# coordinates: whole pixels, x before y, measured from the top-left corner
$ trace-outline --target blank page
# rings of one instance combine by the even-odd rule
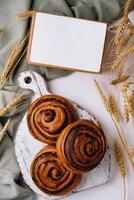
[[[52,67],[64,68],[67,69],[84,71],[91,72],[96,72],[96,73],[100,72],[103,54],[106,35],[107,29],[107,24],[104,23],[67,17],[49,14],[43,13],[36,13],[33,19],[29,47],[27,57],[27,62],[38,65],[42,65]]]

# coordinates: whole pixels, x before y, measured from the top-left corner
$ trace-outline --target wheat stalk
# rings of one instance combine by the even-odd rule
[[[127,1],[124,8],[124,14],[122,22],[120,23],[116,29],[115,41],[114,41],[117,47],[118,47],[119,43],[122,39],[123,35],[125,29],[128,28],[129,23],[130,25],[130,20],[128,18],[128,14],[130,6],[133,2],[133,0],[127,0]]]
[[[111,109],[109,104],[105,96],[104,95],[102,90],[101,87],[100,87],[98,82],[96,82],[98,81],[94,79],[95,84],[99,94],[106,109],[108,113],[111,113]]]
[[[123,139],[125,135],[124,136],[123,134],[123,138],[118,127],[118,125],[113,117],[111,115],[111,118],[116,128],[118,135],[120,139],[127,154],[129,160],[130,160],[133,170],[134,170],[134,163],[131,157],[130,158],[130,154],[127,143],[126,142],[126,138],[125,140]],[[120,131],[124,134],[124,132],[122,132],[122,130]]]
[[[104,105],[108,113],[109,113],[114,124],[118,135],[120,139],[127,154],[133,168],[134,170],[134,164],[132,158],[131,159],[129,149],[128,147],[126,138],[124,133],[121,127],[119,122],[117,121],[116,120],[115,116],[113,114],[112,109],[109,103],[104,95],[102,90],[100,86],[99,87],[99,83],[95,80],[94,81],[96,86],[101,98]],[[120,131],[121,128],[121,133]]]
[[[123,162],[123,158],[121,150],[117,142],[115,142],[114,146],[116,158],[118,164],[121,174],[122,178],[125,178],[126,174],[125,167]]]
[[[120,56],[119,54],[117,58],[111,67],[113,69],[117,69],[122,63],[126,57],[130,54],[134,54],[134,45],[133,45],[129,47],[124,49],[120,54]]]
[[[133,93],[129,96],[128,97],[128,101],[129,111],[132,117],[134,117],[134,93]]]
[[[117,122],[121,121],[120,120],[120,116],[119,111],[114,98],[112,95],[109,95],[109,104],[111,108],[112,113],[114,116]]]
[[[4,136],[5,135],[10,123],[10,118],[5,124],[1,131],[0,132],[0,142],[1,142]]]
[[[128,82],[124,84],[122,88],[122,92],[127,92],[128,89],[130,84],[129,82]]]
[[[113,79],[110,83],[114,85],[115,85],[122,82],[126,81],[129,77],[128,75],[121,75],[122,73],[122,65],[123,61],[129,54],[133,54],[134,52],[134,45],[132,46],[131,46],[123,50],[120,55],[119,54],[117,58],[111,67],[113,69],[118,69],[118,76],[114,81]]]
[[[130,30],[134,30],[134,26],[132,22],[131,23],[130,19],[128,19],[128,27]]]
[[[121,83],[125,81],[129,78],[129,75],[123,75],[119,76],[115,79],[110,82],[110,84],[115,85]]]
[[[128,19],[128,15],[130,6],[133,4],[133,0],[127,0],[124,8],[124,19]]]
[[[4,67],[3,71],[0,77],[0,89],[2,89],[6,81],[9,77],[13,71],[14,71],[18,64],[21,59],[25,53],[26,52],[26,48],[23,52],[23,49],[27,41],[28,37],[28,35],[27,35],[22,39],[21,39],[14,49],[12,51],[8,58],[7,62]]]
[[[124,200],[126,199],[126,189],[125,182],[126,172],[123,160],[123,155],[119,146],[117,142],[115,142],[114,147],[116,159],[117,162],[119,167],[121,176],[123,179],[124,194],[123,197]]]
[[[127,0],[125,4],[124,11],[124,15],[122,20],[121,23],[114,27],[113,28],[113,29],[115,32],[114,42],[115,48],[114,47],[116,54],[116,58],[113,63],[110,69],[117,70],[118,74],[116,79],[112,81],[111,80],[111,84],[115,85],[124,81],[127,80],[128,76],[126,74],[125,76],[123,75],[124,61],[129,54],[133,54],[134,52],[134,45],[130,46],[128,45],[130,40],[134,34],[134,27],[132,23],[128,17],[129,9],[133,2],[133,0]]]
[[[134,155],[134,148],[132,148],[130,152],[130,157],[132,158]]]
[[[118,26],[116,29],[116,32],[114,40],[115,47],[117,47],[120,40],[122,39],[124,31],[125,30],[127,26],[127,21],[129,20],[123,20]]]
[[[134,93],[133,91],[131,95],[128,95],[128,90],[130,85],[134,83],[133,82],[129,82],[125,84],[122,89],[122,95],[124,102],[124,107],[123,105],[124,111],[124,115],[126,123],[127,122],[129,121],[129,113],[133,118],[134,116]]]
[[[122,52],[122,48],[124,48],[128,43],[131,38],[134,34],[134,29],[132,29],[128,34],[127,36],[121,38],[121,39],[118,43],[117,48],[116,46],[116,50],[117,56],[120,52],[121,50]]]
[[[17,17],[22,18],[29,18],[30,16],[30,18],[34,16],[36,12],[32,10],[30,11],[25,11],[17,14]]]
[[[126,147],[128,152],[129,152],[129,149],[126,137],[125,136],[124,132],[120,123],[120,115],[118,107],[114,98],[112,95],[109,95],[109,105],[111,106],[111,110],[114,117],[119,126],[120,129],[123,137],[123,139],[125,143],[124,143]]]
[[[3,116],[8,113],[11,109],[11,108],[15,108],[19,109],[20,112],[22,107],[28,100],[29,100],[31,95],[30,94],[26,94],[26,95],[15,96],[10,103],[9,103],[2,108],[0,110],[0,117]]]
[[[128,122],[129,120],[129,115],[128,102],[126,97],[125,96],[124,94],[123,98],[124,96],[124,113],[125,121]],[[126,100],[125,101],[125,99],[126,99]]]

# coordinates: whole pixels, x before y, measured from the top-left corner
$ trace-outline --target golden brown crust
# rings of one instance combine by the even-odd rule
[[[72,123],[65,128],[59,137],[56,145],[57,153],[58,156],[61,161],[66,168],[71,170],[75,173],[82,173],[90,171],[98,165],[102,159],[105,153],[106,149],[106,140],[104,135],[102,131],[93,123],[88,120],[84,120],[82,119],[81,120],[77,120],[77,121]]]
[[[34,182],[40,190],[41,190],[45,193],[52,195],[64,195],[70,191],[77,185],[78,185],[81,180],[82,176],[74,173],[73,172],[68,170],[62,165],[57,156],[56,149],[54,146],[48,146],[50,145],[46,146],[36,155],[36,156],[33,160],[31,166],[31,175]]]
[[[33,102],[30,106],[28,110],[27,117],[27,122],[30,133],[37,139],[48,144],[52,144],[56,143],[57,139],[59,136],[62,130],[69,124],[76,120],[76,113],[73,107],[71,102],[64,98],[60,96],[54,95],[47,95],[39,98]]]

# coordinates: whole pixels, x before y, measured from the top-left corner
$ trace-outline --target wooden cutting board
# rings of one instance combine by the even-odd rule
[[[33,191],[37,193],[37,199],[43,200],[44,198],[53,200],[56,199],[63,198],[63,196],[59,196],[57,197],[45,194],[40,190],[38,188],[34,183],[30,175],[30,168],[31,162],[36,154],[43,148],[45,144],[33,138],[29,132],[27,125],[26,117],[26,113],[20,124],[18,128],[15,140],[15,152],[23,177],[25,181]],[[90,188],[103,184],[107,182],[110,174],[111,162],[111,156],[110,151],[108,146],[104,157],[99,165],[89,173],[83,175],[83,177],[81,183],[68,194],[66,195],[71,195],[78,192],[85,191]],[[33,71],[25,71],[20,74],[18,78],[18,83],[21,88],[28,89],[33,91],[32,102],[39,97],[45,95],[52,94],[48,91],[47,87],[47,83],[45,79],[40,75],[37,73]],[[98,126],[99,126],[99,124],[93,115],[84,110],[74,102],[72,102],[77,113],[78,118],[91,120],[93,122]]]

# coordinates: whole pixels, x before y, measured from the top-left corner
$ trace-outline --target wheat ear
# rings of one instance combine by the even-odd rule
[[[112,95],[109,95],[109,105],[111,106],[111,110],[113,115],[115,119],[118,124],[122,134],[121,138],[122,137],[124,138],[122,138],[124,141],[124,145],[125,145],[128,152],[129,152],[129,149],[126,137],[124,132],[120,123],[120,115],[118,107],[114,98]]]
[[[129,103],[127,91],[129,87],[129,83],[128,83],[124,85],[122,89],[122,95],[124,102],[124,107],[123,105],[124,113],[124,117],[126,122],[130,121],[129,120],[129,111],[130,113],[129,107]]]
[[[122,37],[120,41],[119,40],[118,44],[116,48],[116,52],[118,56],[119,53],[122,49],[123,48],[126,46],[133,35],[134,34],[134,30],[133,28],[130,32],[129,34],[128,32],[128,35],[124,37]]]
[[[134,26],[132,22],[131,23],[130,19],[128,19],[128,27],[130,30],[134,30]]]
[[[27,11],[23,12],[17,14],[17,17],[22,18],[30,18],[34,16],[36,12],[32,10],[31,11]]]
[[[114,40],[115,47],[117,47],[120,40],[122,39],[124,31],[127,26],[127,20],[123,20],[118,26],[116,30],[116,32]]]
[[[99,94],[106,109],[108,113],[111,113],[111,109],[109,104],[105,96],[104,95],[102,90],[101,87],[100,87],[98,82],[96,82],[98,81],[94,79],[95,84]]]
[[[121,134],[121,133],[123,134],[124,134],[125,133],[123,132],[122,132],[122,129],[120,134],[120,131],[118,127],[118,124],[117,124],[115,119],[114,119],[112,115],[111,118],[116,128],[118,135],[120,139],[127,154],[129,160],[130,160],[133,170],[134,170],[134,164],[132,158],[131,159],[130,154],[127,143],[126,144],[126,140],[124,140],[124,135],[123,136],[123,138]]]
[[[123,162],[123,158],[121,150],[117,142],[115,142],[114,146],[116,158],[118,164],[121,174],[122,178],[125,178],[126,174],[125,167]]]
[[[118,107],[114,98],[112,95],[109,95],[109,105],[110,103],[112,113],[115,119],[118,124],[122,134],[124,141],[124,143],[126,147],[128,152],[129,152],[129,149],[126,137],[123,130],[121,125],[120,122],[120,115]]]
[[[24,47],[27,41],[28,37],[28,35],[26,35],[22,40],[21,38],[21,42],[20,40],[14,49],[13,49],[9,57],[8,58],[7,62],[4,67],[3,71],[0,77],[0,89],[2,89],[6,81],[15,69],[17,66],[19,62],[22,58],[26,51],[26,47],[24,51],[23,50]]]
[[[133,0],[127,0],[124,8],[124,19],[128,19],[128,15],[130,6],[133,4]]]
[[[114,98],[112,95],[109,95],[109,104],[111,108],[112,113],[114,116],[117,122],[121,121],[120,120],[120,116],[118,108]]]
[[[132,148],[130,152],[130,157],[132,158],[134,155],[134,148]]]
[[[116,30],[115,43],[117,47],[119,43],[120,40],[121,42],[121,38],[122,39],[125,28],[128,27],[128,21],[129,23],[128,14],[130,6],[133,2],[133,0],[127,0],[124,8],[124,12],[123,21],[122,20],[121,24],[119,24]]]
[[[106,109],[108,113],[109,113],[114,124],[118,135],[121,141],[126,152],[131,163],[133,170],[134,168],[134,164],[132,159],[131,159],[128,147],[125,136],[124,132],[123,132],[121,128],[121,133],[118,126],[119,124],[116,120],[112,112],[111,107],[109,103],[104,95],[102,90],[100,86],[99,87],[99,83],[95,80],[94,81],[96,86],[101,98]]]
[[[129,96],[128,97],[128,106],[129,112],[133,118],[134,116],[134,93],[133,93]]]
[[[116,79],[112,81],[111,80],[111,84],[115,85],[124,81],[127,80],[128,76],[126,75],[122,75],[123,73],[123,65],[124,67],[123,63],[125,59],[129,54],[133,54],[134,52],[134,45],[128,47],[127,45],[131,38],[134,34],[134,27],[132,23],[128,17],[129,9],[133,2],[133,0],[127,0],[125,4],[124,11],[124,15],[122,20],[121,23],[114,27],[113,28],[113,29],[115,32],[114,42],[115,48],[114,47],[116,54],[116,58],[111,66],[111,69],[115,69],[118,70],[118,74]]]
[[[112,112],[112,109],[110,103],[109,103],[104,95],[102,90],[99,84],[95,79],[94,81],[96,86],[101,99],[102,99],[102,101],[107,111],[110,115],[113,122],[116,128],[118,134],[122,142],[127,153],[129,154],[128,150],[125,143],[124,142],[123,138],[122,137],[118,128],[118,126],[116,122],[116,119],[113,118],[114,116]]]
[[[132,94],[128,95],[128,90],[130,85],[134,85],[134,83],[132,82],[128,82],[127,84],[123,86],[122,91],[123,91],[124,105],[124,109],[125,107],[128,113],[128,116],[130,114],[133,118],[134,116],[134,91],[132,91]],[[125,109],[124,110],[125,112]]]
[[[5,124],[1,131],[0,132],[0,142],[1,142],[4,136],[5,135],[10,123],[10,118]]]
[[[13,98],[11,102],[6,105],[2,108],[0,110],[0,117],[3,116],[8,113],[11,109],[12,108],[18,108],[23,105],[30,99],[31,95],[29,94],[25,94],[27,95],[16,96]]]
[[[119,84],[120,83],[125,82],[129,77],[129,75],[122,75],[120,76],[119,76],[115,79],[110,82],[110,84],[115,85]]]
[[[123,187],[124,191],[123,198],[125,200],[126,198],[126,189],[125,182],[126,172],[123,160],[123,156],[120,148],[117,142],[115,142],[114,147],[116,159],[119,167],[121,176],[123,179]]]
[[[134,45],[133,45],[129,47],[124,49],[120,54],[120,56],[119,54],[117,58],[111,67],[113,69],[117,69],[122,63],[126,57],[130,54],[134,54]]]

